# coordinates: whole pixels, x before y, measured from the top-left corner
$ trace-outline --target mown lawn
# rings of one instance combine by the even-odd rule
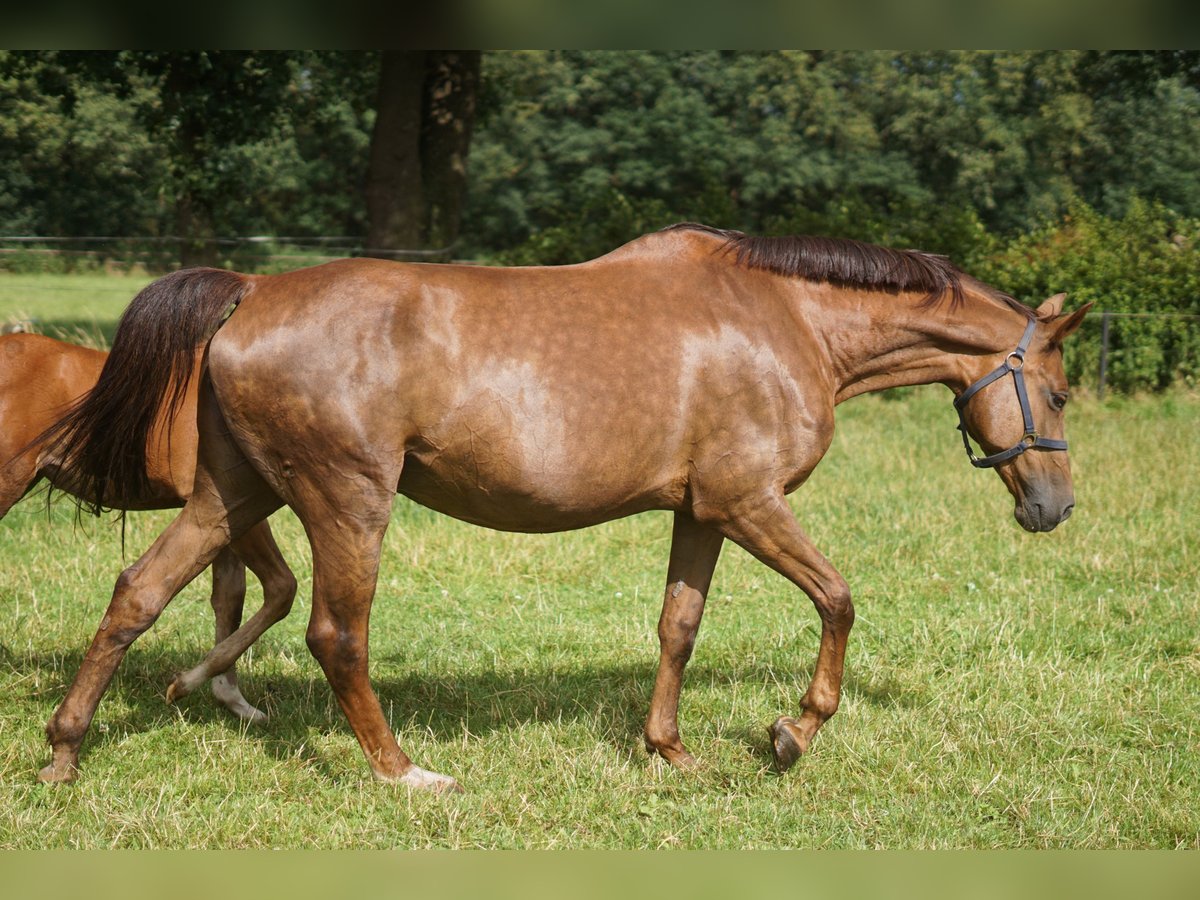
[[[302,585],[294,614],[261,639],[241,668],[244,692],[272,716],[265,726],[242,727],[201,691],[172,708],[162,700],[170,676],[200,658],[212,640],[206,576],[184,592],[130,652],[101,706],[82,756],[83,775],[73,786],[48,788],[33,781],[48,754],[41,728],[64,694],[122,566],[119,531],[106,520],[73,525],[69,507],[28,498],[0,526],[0,847],[1200,847],[1200,592],[1196,442],[1200,434],[1200,397],[1183,393],[1153,398],[1073,401],[1068,421],[1078,502],[1074,518],[1050,535],[1028,535],[1013,521],[1011,500],[994,474],[973,470],[963,456],[948,391],[935,387],[852,401],[840,408],[835,446],[792,503],[803,524],[851,583],[859,616],[851,638],[844,703],[805,758],[785,777],[772,774],[765,727],[781,712],[795,713],[817,650],[818,620],[807,598],[734,546],[724,550],[684,692],[681,719],[685,739],[704,766],[683,775],[646,756],[639,739],[657,658],[655,631],[670,534],[670,515],[658,512],[568,535],[526,536],[487,532],[397,500],[371,628],[373,681],[402,744],[421,765],[457,776],[468,793],[434,798],[375,783],[304,639],[312,563],[301,529],[286,510],[272,520]],[[131,514],[126,538],[131,562],[172,517],[169,513]],[[81,308],[42,321],[107,320],[108,308],[80,312]],[[14,308],[5,284],[28,276],[0,277],[0,320]],[[141,285],[131,280],[113,315]]]

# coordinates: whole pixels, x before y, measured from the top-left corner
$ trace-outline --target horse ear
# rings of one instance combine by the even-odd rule
[[[1064,303],[1067,296],[1066,293],[1059,293],[1044,301],[1036,310],[1036,314],[1038,318],[1047,321],[1056,318],[1061,314]]]
[[[1053,325],[1054,330],[1049,341],[1054,345],[1059,345],[1072,333],[1079,327],[1088,311],[1092,308],[1094,302],[1088,302],[1069,315],[1060,317]]]

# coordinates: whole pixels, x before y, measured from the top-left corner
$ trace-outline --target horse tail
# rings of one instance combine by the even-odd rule
[[[78,479],[78,506],[94,515],[149,494],[151,488],[147,471],[147,445],[156,421],[167,431],[185,396],[195,365],[197,348],[209,341],[224,319],[241,300],[250,282],[237,273],[211,268],[187,268],[158,279],[138,293],[120,319],[109,355],[96,384],[69,412],[36,439],[54,449]]]

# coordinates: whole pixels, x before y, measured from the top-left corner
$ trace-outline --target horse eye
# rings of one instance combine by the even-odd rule
[[[1065,406],[1069,398],[1068,394],[1064,392],[1057,392],[1052,394],[1050,398],[1052,406],[1057,410],[1062,410]]]

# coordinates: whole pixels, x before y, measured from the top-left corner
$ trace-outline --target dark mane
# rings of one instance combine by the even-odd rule
[[[949,295],[952,310],[964,303],[964,283],[1032,319],[1035,312],[1014,298],[975,279],[955,267],[947,257],[917,250],[898,250],[855,240],[804,235],[771,237],[753,236],[694,223],[680,223],[666,227],[662,231],[693,230],[711,234],[724,240],[719,252],[732,253],[736,264],[773,273],[841,286],[895,293],[904,292],[923,292],[921,307],[934,307]]]

